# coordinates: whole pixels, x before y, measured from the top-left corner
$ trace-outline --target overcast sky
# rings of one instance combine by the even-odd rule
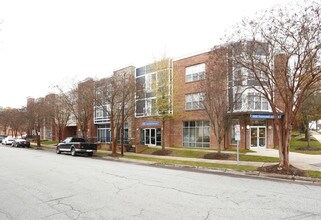
[[[175,58],[204,51],[220,43],[219,39],[230,27],[244,17],[253,15],[258,11],[271,7],[276,4],[286,4],[292,0],[226,0],[222,1],[208,0],[188,1],[176,0],[117,0],[113,1],[101,0],[0,0],[0,106],[18,108],[26,105],[26,100],[28,96],[36,98],[44,96],[52,91],[52,86],[59,85],[71,84],[89,77],[96,78],[102,78],[110,75],[112,71],[130,65],[138,67],[148,64],[159,58],[165,53],[169,56]]]

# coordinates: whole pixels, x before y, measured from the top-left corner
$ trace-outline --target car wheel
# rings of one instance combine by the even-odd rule
[[[93,156],[93,152],[89,152],[88,154],[87,152],[88,157],[92,157]]]
[[[59,154],[61,153],[60,148],[58,146],[56,149],[56,153]]]
[[[75,148],[72,148],[71,150],[71,154],[72,156],[76,156],[76,153]]]

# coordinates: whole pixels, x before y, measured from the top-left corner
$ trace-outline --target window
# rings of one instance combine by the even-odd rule
[[[106,143],[110,143],[111,139],[110,130],[110,125],[108,124],[104,125],[99,125],[97,129],[97,141],[99,142]]]
[[[100,124],[109,122],[108,112],[105,110],[110,106],[108,105],[107,105],[103,107],[99,106],[96,106],[95,108],[95,112],[94,123],[96,124]]]
[[[205,78],[205,63],[203,63],[201,64],[195,65],[187,67],[186,68],[186,82],[189,82],[201,80]]]
[[[235,135],[236,131],[235,129],[235,125],[238,125],[239,123],[240,122],[236,119],[232,120],[232,121],[230,129],[230,144],[235,145],[237,144],[237,140],[235,140]]]
[[[254,93],[252,92],[247,94],[249,95],[247,96],[248,100],[248,109],[251,110],[268,110],[269,108],[268,101],[262,96],[258,93]]]
[[[156,79],[156,73],[151,73],[153,74],[147,74],[145,80],[145,91],[147,92],[151,92],[153,91],[153,87],[155,87]]]
[[[205,148],[209,148],[210,144],[210,128],[209,121],[187,121],[183,122],[183,146],[186,147],[194,147]]]
[[[145,106],[145,116],[150,116],[155,114],[155,104],[156,100],[154,99],[146,99]]]
[[[204,109],[204,93],[195,93],[193,94],[189,94],[185,96],[185,109],[188,110]]]

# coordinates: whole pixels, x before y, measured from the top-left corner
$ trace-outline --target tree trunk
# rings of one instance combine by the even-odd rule
[[[221,140],[219,140],[218,143],[218,152],[220,155],[221,151]]]
[[[310,126],[309,128],[309,123],[307,120],[305,123],[305,140],[307,140],[307,147],[310,147],[310,128],[309,130]]]
[[[40,136],[38,130],[36,130],[36,138],[37,148],[41,148]]]
[[[117,147],[116,149],[117,145],[117,141],[115,135],[115,130],[114,125],[115,124],[111,123],[111,141],[112,155],[116,155],[117,153]]]
[[[279,165],[281,169],[284,168],[289,168],[290,163],[289,162],[289,147],[292,130],[292,125],[287,123],[289,122],[288,121],[286,117],[282,117],[281,122],[277,119],[275,120],[276,126],[276,131],[277,135],[279,144],[279,157],[280,161]]]

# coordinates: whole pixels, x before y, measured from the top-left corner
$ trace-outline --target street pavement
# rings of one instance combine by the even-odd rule
[[[150,166],[96,159],[80,156],[74,157],[62,154],[58,155],[53,152],[0,146],[0,219],[123,219],[321,219],[321,189],[320,185],[297,183],[262,179],[204,173],[173,169],[167,169]]]

